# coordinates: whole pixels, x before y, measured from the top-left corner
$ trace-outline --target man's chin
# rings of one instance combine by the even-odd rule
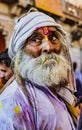
[[[40,86],[45,86],[49,88],[55,88],[64,87],[68,85],[68,82],[66,77],[63,77],[64,80],[60,79],[58,79],[58,78],[53,80],[52,78],[50,81],[50,77],[46,77],[45,80],[37,78],[34,78],[30,79],[32,78],[29,79],[31,82]],[[39,77],[38,74],[37,77]]]
[[[6,79],[2,79],[2,83],[5,85],[7,81]]]

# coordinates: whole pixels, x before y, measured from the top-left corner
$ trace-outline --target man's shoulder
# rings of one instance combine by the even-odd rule
[[[13,103],[13,105],[18,103],[19,105],[21,101],[22,106],[24,104],[28,104],[28,102],[25,95],[24,94],[19,85],[17,81],[16,80],[15,78],[4,90],[0,95],[0,102],[5,102],[7,104],[11,104],[12,101]]]

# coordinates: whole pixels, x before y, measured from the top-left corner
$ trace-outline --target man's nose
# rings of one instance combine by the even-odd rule
[[[44,39],[42,43],[42,52],[46,52],[49,53],[53,51],[54,51],[54,47],[52,43],[47,39]]]

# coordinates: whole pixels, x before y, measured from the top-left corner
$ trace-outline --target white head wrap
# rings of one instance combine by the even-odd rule
[[[12,59],[18,50],[19,49],[23,47],[25,42],[28,37],[32,35],[33,31],[37,29],[36,28],[42,27],[45,26],[55,26],[57,29],[58,30],[62,33],[61,34],[65,35],[65,33],[61,26],[55,22],[53,18],[41,12],[32,12],[28,14],[26,14],[18,20],[14,28],[14,31],[10,41],[9,51],[9,55]]]

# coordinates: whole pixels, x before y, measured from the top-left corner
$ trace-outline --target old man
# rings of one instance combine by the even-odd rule
[[[0,130],[56,130],[75,130],[75,129],[77,122],[77,114],[71,108],[74,101],[74,96],[73,94],[76,90],[74,85],[74,81],[71,64],[71,61],[68,48],[68,42],[66,36],[66,34],[62,27],[57,23],[56,23],[54,19],[47,15],[41,12],[35,11],[36,12],[31,12],[23,15],[23,16],[19,18],[15,26],[13,34],[10,43],[9,50],[9,54],[13,62],[13,69],[15,77],[15,79],[9,85],[1,94],[0,101],[0,109]]]

